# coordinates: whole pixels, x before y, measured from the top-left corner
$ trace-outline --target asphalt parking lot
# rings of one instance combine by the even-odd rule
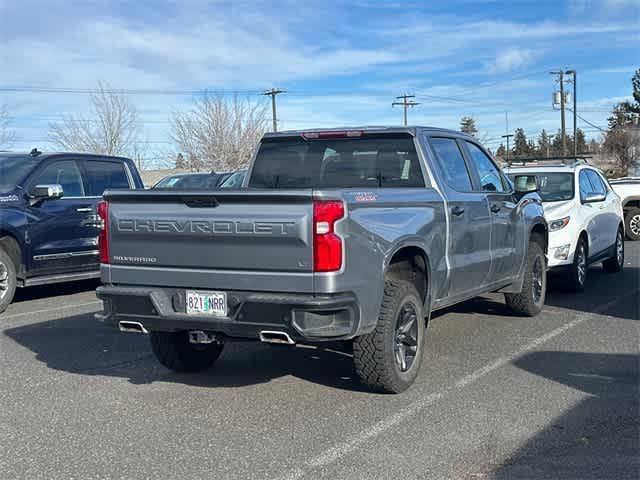
[[[559,281],[553,281],[542,316],[533,319],[510,316],[499,295],[485,297],[437,314],[429,326],[427,355],[418,382],[405,394],[393,396],[368,393],[357,384],[348,352],[336,349],[295,348],[246,343],[228,344],[219,362],[205,374],[179,375],[161,368],[152,357],[146,336],[116,332],[95,322],[92,314],[100,308],[90,283],[30,289],[19,293],[16,301],[0,319],[0,479],[72,478],[276,478],[280,479],[391,478],[468,479],[538,478],[613,479],[638,478],[640,466],[639,316],[640,244],[627,242],[626,268],[622,274],[605,274],[598,265],[591,270],[587,291],[579,295],[563,292]]]

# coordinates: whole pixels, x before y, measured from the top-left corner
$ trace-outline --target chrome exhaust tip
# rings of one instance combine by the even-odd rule
[[[293,340],[287,333],[279,331],[260,331],[259,335],[260,341],[266,343],[285,344],[292,345],[296,343]]]
[[[120,331],[124,332],[128,332],[148,334],[149,333],[146,329],[140,322],[128,321],[119,321],[119,327]]]

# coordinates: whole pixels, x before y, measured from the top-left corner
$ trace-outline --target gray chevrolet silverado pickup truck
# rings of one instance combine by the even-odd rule
[[[154,356],[165,366],[176,371],[200,371],[214,364],[228,338],[287,344],[342,340],[352,342],[355,368],[362,382],[376,391],[401,392],[411,385],[418,373],[425,344],[426,326],[432,312],[488,292],[504,291],[507,303],[517,314],[533,316],[540,312],[545,300],[547,228],[534,177],[520,176],[512,184],[476,139],[454,131],[432,128],[364,128],[343,130],[299,131],[265,134],[240,191],[108,191],[99,209],[104,225],[100,240],[102,286],[96,292],[105,305],[98,319],[123,331],[149,333]]]

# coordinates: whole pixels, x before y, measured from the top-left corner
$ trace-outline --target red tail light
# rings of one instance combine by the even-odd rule
[[[97,214],[101,221],[100,231],[98,237],[98,244],[100,263],[107,264],[110,262],[109,255],[108,225],[108,202],[103,200],[97,204]]]
[[[335,222],[344,217],[344,206],[342,201],[336,201],[314,200],[313,204],[314,252],[314,272],[327,272],[340,270],[342,266],[343,241],[341,237],[336,234],[334,230]]]

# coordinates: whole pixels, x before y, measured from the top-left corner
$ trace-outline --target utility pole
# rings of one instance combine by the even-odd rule
[[[276,96],[282,93],[286,93],[286,91],[279,89],[273,88],[263,93],[263,95],[271,97],[272,109],[272,118],[273,132],[277,132],[277,123],[276,100]]]
[[[407,111],[409,107],[417,106],[417,105],[421,104],[409,99],[415,98],[415,95],[410,95],[404,94],[395,98],[398,99],[402,99],[402,102],[393,102],[391,106],[403,106],[404,112],[404,126],[408,126],[407,115]]]
[[[577,94],[577,75],[575,70],[568,70],[564,73],[572,76],[573,94],[573,144],[574,156],[577,156]]]
[[[552,74],[559,76],[560,96],[561,125],[562,156],[566,156],[566,138],[565,115],[565,104],[564,81],[564,71],[562,70],[549,72]]]
[[[506,153],[507,151],[506,157],[507,163],[509,162],[510,150],[509,143],[509,139],[515,135],[513,134],[505,134],[507,135],[502,135],[501,138],[506,138]]]

